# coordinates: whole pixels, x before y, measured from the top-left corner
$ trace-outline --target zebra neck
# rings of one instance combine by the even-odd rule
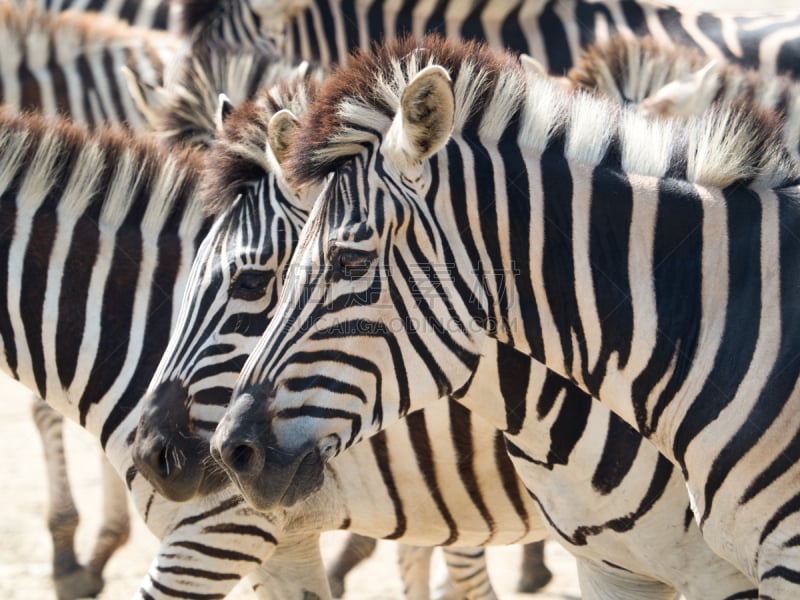
[[[791,363],[787,335],[797,325],[785,295],[794,293],[773,266],[797,260],[800,246],[791,235],[798,217],[796,189],[758,192],[737,186],[722,190],[695,185],[678,178],[627,175],[617,169],[576,164],[555,149],[527,161],[521,171],[505,170],[507,200],[478,193],[474,207],[455,207],[454,213],[480,215],[480,222],[469,223],[467,244],[476,247],[475,255],[511,277],[483,281],[487,296],[489,335],[539,361],[589,391],[646,436],[657,436],[668,456],[683,415],[699,393],[718,406],[709,412],[709,418],[736,401],[738,386],[760,369],[769,374],[773,359],[785,349],[787,365]],[[701,385],[710,378],[717,383],[715,388]],[[744,314],[753,321],[744,328]],[[741,343],[724,343],[740,337]],[[792,374],[799,369],[791,362]]]
[[[167,157],[154,146],[109,134],[83,139],[73,127],[12,118],[0,125],[0,164],[5,165],[0,181],[0,263],[6,285],[0,307],[3,370],[40,395],[63,414],[90,430],[104,445],[124,420],[132,418],[163,351],[196,248],[208,225],[194,201],[197,165],[185,155]]]

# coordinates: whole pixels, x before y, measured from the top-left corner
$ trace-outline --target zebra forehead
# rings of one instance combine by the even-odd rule
[[[303,115],[310,100],[316,92],[319,73],[312,73],[281,82],[277,85],[262,87],[253,99],[239,105],[225,118],[222,128],[214,140],[208,153],[203,177],[201,194],[204,210],[208,214],[217,214],[229,206],[236,199],[241,186],[272,176],[280,168],[267,152],[269,123],[273,115],[284,108],[296,115]]]
[[[549,78],[523,72],[515,55],[496,51],[475,42],[455,42],[432,36],[418,42],[410,38],[388,43],[370,54],[358,53],[349,66],[334,73],[325,83],[307,112],[294,139],[287,166],[287,176],[297,185],[319,182],[368,145],[375,144],[390,125],[404,87],[419,70],[430,64],[441,64],[451,75],[456,101],[455,134],[477,134],[484,143],[497,141],[515,116],[518,128],[517,140],[520,146],[541,152],[555,136],[566,135],[569,142],[565,150],[566,158],[594,165],[601,160],[609,144],[621,144],[620,154],[626,157],[625,171],[646,176],[661,177],[668,171],[685,172],[688,182],[721,187],[737,182],[757,181],[770,187],[794,182],[798,174],[781,144],[775,116],[751,113],[750,107],[734,104],[686,122],[670,119],[646,120],[607,98],[597,98],[564,89]],[[635,151],[625,147],[633,143]]]

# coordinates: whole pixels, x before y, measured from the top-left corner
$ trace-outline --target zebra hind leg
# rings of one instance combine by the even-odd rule
[[[74,539],[79,520],[79,516],[71,490],[67,471],[63,438],[63,417],[37,397],[32,406],[33,417],[42,441],[46,463],[49,502],[48,509],[48,524],[53,544],[53,582],[58,600],[73,600],[78,598],[95,597],[102,591],[104,584],[102,573],[105,563],[116,548],[124,542],[128,534],[128,523],[127,503],[124,509],[124,516],[119,514],[115,517],[117,524],[121,520],[125,521],[124,535],[115,537],[119,542],[112,542],[113,535],[100,534],[95,550],[88,566],[84,567],[79,562],[74,549]],[[104,490],[108,500],[108,473],[104,470]],[[114,472],[114,477],[124,493],[124,486]],[[108,518],[109,501],[104,510]],[[110,529],[121,530],[117,525],[112,525]],[[97,552],[100,547],[106,548],[101,552]]]
[[[517,587],[517,593],[534,593],[548,584],[552,578],[552,573],[547,567],[544,560],[544,541],[528,543],[523,546],[523,555],[521,572]]]
[[[374,551],[378,541],[369,537],[356,534],[350,534],[345,544],[336,559],[327,572],[331,593],[334,598],[341,598],[344,594],[344,580],[347,574],[356,566],[371,555]]]

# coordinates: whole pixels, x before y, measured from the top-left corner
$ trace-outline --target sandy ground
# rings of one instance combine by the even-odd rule
[[[30,394],[23,388],[0,374],[0,472],[3,478],[0,494],[0,600],[51,600],[55,598],[50,582],[52,549],[46,522],[47,495],[43,454],[38,434],[30,414]],[[73,490],[81,515],[77,546],[83,557],[89,553],[98,527],[101,503],[101,484],[97,446],[92,438],[73,423],[67,423],[66,442]],[[556,543],[548,543],[546,560],[556,576],[543,594],[532,596],[514,594],[521,553],[517,547],[491,548],[489,552],[490,570],[496,588],[502,599],[546,598],[552,600],[576,600],[579,596],[573,559]],[[158,540],[144,527],[135,511],[131,540],[113,557],[106,570],[107,586],[101,597],[106,600],[124,600],[132,596],[156,551]],[[381,540],[376,554],[353,571],[347,581],[347,600],[385,600],[402,598],[400,581],[396,569],[395,544]],[[334,557],[344,539],[342,531],[324,535],[323,548],[326,559]],[[243,584],[229,597],[238,600],[254,597]]]

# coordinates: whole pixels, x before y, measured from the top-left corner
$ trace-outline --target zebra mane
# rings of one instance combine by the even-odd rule
[[[230,205],[238,195],[237,190],[243,186],[268,177],[281,170],[268,150],[268,140],[269,122],[273,115],[283,109],[287,109],[300,118],[315,95],[320,79],[319,74],[315,73],[296,77],[273,86],[262,88],[253,99],[238,106],[225,118],[221,128],[213,142],[207,155],[201,195],[205,212],[209,214],[216,214]]]
[[[242,50],[223,47],[212,47],[204,43],[198,43],[186,54],[172,72],[164,86],[159,92],[158,107],[148,107],[153,127],[168,146],[184,145],[209,146],[214,138],[216,127],[215,116],[219,106],[219,94],[224,93],[235,106],[253,97],[260,87],[273,85],[284,79],[290,78],[306,67],[275,58],[273,53],[255,48]]]
[[[618,100],[638,103],[670,82],[686,77],[709,64],[710,59],[693,47],[668,45],[650,36],[635,38],[617,33],[607,40],[594,43],[585,49],[566,77],[576,85],[589,92],[602,94]],[[753,110],[761,114],[765,110],[776,110],[781,117],[795,96],[800,95],[800,85],[786,76],[764,77],[760,72],[724,61],[717,61],[712,68],[716,79],[708,97],[696,99],[709,106],[713,101],[731,106],[738,105],[738,110]]]
[[[797,176],[774,127],[735,106],[716,109],[687,123],[664,119],[649,119],[608,99],[567,91],[553,79],[525,72],[514,55],[490,50],[487,46],[473,42],[455,42],[434,35],[418,42],[408,38],[380,46],[372,54],[357,53],[347,68],[340,69],[326,81],[295,136],[287,166],[287,175],[298,185],[319,181],[369,145],[375,144],[388,129],[399,106],[401,93],[411,78],[429,64],[439,64],[451,74],[456,102],[454,132],[469,137],[479,136],[482,142],[497,142],[513,127],[520,145],[539,152],[563,138],[566,158],[597,164],[608,154],[620,156],[624,172],[657,177],[670,173],[684,173],[689,182],[718,187],[741,183],[772,187],[793,183]]]
[[[131,27],[126,21],[106,14],[71,11],[52,13],[39,10],[34,3],[24,4],[7,1],[0,3],[0,69],[7,73],[15,73],[21,64],[25,64],[30,70],[47,69],[53,57],[60,63],[70,62],[85,54],[101,52],[112,44],[116,47],[153,47],[154,57],[172,48],[177,51],[178,41],[166,32]]]
[[[65,119],[49,120],[37,114],[19,114],[2,109],[0,116],[0,195],[10,192],[20,195],[18,210],[24,210],[25,202],[41,202],[51,191],[59,194],[59,212],[79,218],[91,210],[99,225],[116,228],[133,212],[142,211],[142,233],[157,232],[172,218],[181,219],[174,225],[187,234],[197,233],[204,219],[196,193],[202,163],[199,154],[189,150],[168,153],[152,140],[133,135],[120,128],[107,128],[90,133]]]

